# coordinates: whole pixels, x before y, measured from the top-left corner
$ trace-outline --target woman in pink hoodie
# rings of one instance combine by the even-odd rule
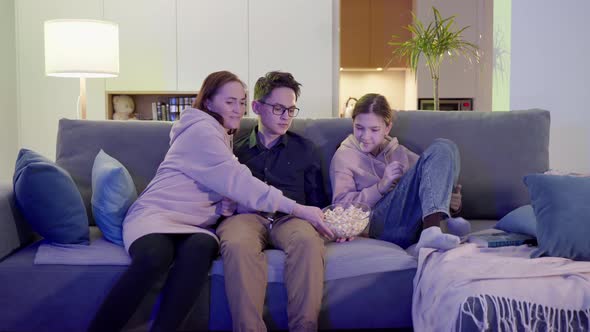
[[[418,245],[447,249],[459,245],[459,237],[441,233],[440,226],[447,227],[458,236],[468,232],[469,224],[463,219],[450,219],[450,214],[459,210],[461,206],[460,185],[456,185],[460,169],[459,150],[451,140],[438,139],[419,156],[398,142],[397,138],[389,136],[394,120],[394,114],[384,96],[377,94],[367,94],[359,99],[353,110],[353,133],[344,140],[333,157],[330,168],[330,175],[333,191],[333,203],[352,202],[364,203],[373,208],[369,231],[371,237],[392,242],[406,248],[420,240]]]
[[[285,196],[278,190],[253,177],[248,167],[239,163],[232,153],[232,135],[238,128],[246,108],[246,93],[244,83],[235,75],[226,71],[211,73],[203,83],[193,107],[184,110],[179,121],[173,125],[170,135],[170,147],[154,178],[129,210],[123,224],[123,241],[132,261],[128,269],[119,279],[103,303],[90,326],[90,331],[118,331],[122,329],[146,294],[160,278],[167,274],[159,310],[150,331],[175,331],[186,316],[205,283],[211,263],[218,256],[219,241],[212,229],[221,214],[231,214],[233,208],[227,202],[234,201],[254,210],[270,212],[280,211],[309,221],[313,224],[323,222],[323,214],[319,208],[300,205]]]

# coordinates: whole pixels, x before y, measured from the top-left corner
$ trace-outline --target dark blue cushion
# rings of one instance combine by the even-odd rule
[[[96,224],[102,232],[105,239],[118,245],[123,246],[122,232],[122,224],[128,209],[137,198],[137,194],[134,182],[130,174],[122,164],[102,150],[100,150],[95,159],[92,170],[92,197],[91,201],[93,214]]]
[[[494,228],[505,231],[505,232],[518,233],[534,236],[537,237],[537,220],[532,205],[524,205],[512,211],[498,221]]]
[[[89,236],[88,219],[82,198],[73,180],[66,171],[48,159],[28,149],[21,149],[17,158],[13,181],[16,205],[34,230],[46,239],[52,242],[64,244],[89,244]]]
[[[533,253],[533,257],[548,256],[561,257],[579,260],[590,260],[590,178],[537,174],[525,176],[524,182],[528,188],[537,221],[537,237],[539,248]]]

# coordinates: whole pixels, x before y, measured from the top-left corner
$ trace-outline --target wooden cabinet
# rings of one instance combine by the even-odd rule
[[[344,68],[370,68],[371,66],[371,23],[371,0],[341,0],[340,15],[340,66]]]
[[[341,44],[340,51],[341,68],[373,68],[406,67],[406,60],[392,55],[393,47],[388,44],[392,35],[400,36],[399,40],[406,40],[411,37],[411,33],[403,28],[412,22],[412,0],[341,0],[340,33]]]

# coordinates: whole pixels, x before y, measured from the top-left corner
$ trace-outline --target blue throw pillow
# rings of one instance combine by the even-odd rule
[[[50,242],[65,244],[89,244],[89,235],[88,218],[82,197],[76,185],[68,172],[48,159],[33,151],[26,149],[21,149],[17,158],[13,182],[16,205],[32,228]]]
[[[498,222],[494,227],[495,228],[506,232],[519,233],[537,237],[537,221],[532,205],[524,205],[512,211],[506,215],[501,219]]]
[[[128,209],[137,198],[137,192],[132,177],[124,166],[118,161],[101,150],[96,156],[92,170],[92,197],[91,202],[93,215],[96,223],[106,239],[118,245],[123,245],[122,232],[122,224]]]
[[[537,221],[537,236],[539,248],[533,253],[533,257],[548,256],[563,257],[578,260],[590,260],[590,178],[536,174],[525,176],[524,182],[528,188]]]

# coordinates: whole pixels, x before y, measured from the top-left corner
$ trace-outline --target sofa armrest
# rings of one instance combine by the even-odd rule
[[[34,233],[17,208],[15,204],[12,186],[4,183],[0,184],[0,260],[1,260],[15,250],[31,242],[34,237]]]

